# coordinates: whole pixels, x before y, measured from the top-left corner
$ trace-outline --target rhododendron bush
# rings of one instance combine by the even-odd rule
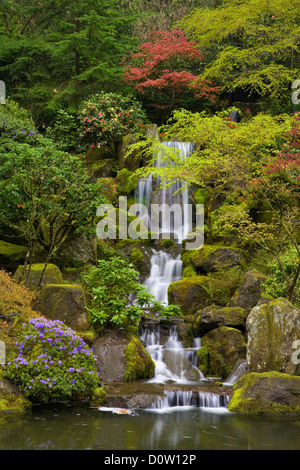
[[[173,109],[183,107],[194,109],[202,105],[209,105],[215,102],[219,87],[214,87],[210,82],[200,79],[201,63],[204,57],[198,50],[195,43],[188,40],[182,31],[178,30],[158,31],[152,33],[150,41],[141,45],[138,52],[131,55],[131,63],[125,67],[124,80],[138,91],[140,99],[149,107],[156,110],[156,117],[164,110],[164,116],[168,117]]]
[[[81,110],[80,117],[81,126],[80,129],[80,134],[84,142],[87,142],[91,148],[99,147],[110,142],[119,141],[124,136],[138,130],[144,125],[146,118],[145,112],[143,111],[140,103],[134,98],[113,93],[106,93],[102,92],[94,95],[84,102]]]

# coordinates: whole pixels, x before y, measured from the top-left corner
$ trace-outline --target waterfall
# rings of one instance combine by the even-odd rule
[[[140,326],[140,339],[144,342],[146,350],[150,355],[155,364],[155,370],[154,377],[147,382],[162,383],[170,381],[174,382],[187,384],[192,383],[198,383],[204,377],[202,373],[197,367],[197,353],[200,347],[184,348],[182,343],[178,338],[177,326],[172,324],[169,328],[154,324]]]
[[[148,278],[146,279],[145,284],[149,291],[153,293],[157,301],[162,302],[168,305],[168,288],[169,284],[180,279],[182,275],[182,262],[179,255],[174,259],[171,254],[165,252],[161,250],[157,252],[158,251],[153,250],[153,254],[150,261],[151,267],[150,274]]]
[[[229,398],[227,395],[219,395],[214,393],[191,390],[169,390],[165,392],[165,396],[161,398],[156,401],[151,405],[150,409],[160,409],[158,410],[166,409],[172,407],[180,406],[212,408],[226,408],[228,404]]]
[[[154,204],[159,205],[160,213],[158,231],[158,235],[163,238],[173,238],[176,244],[180,245],[190,231],[192,226],[189,208],[189,189],[179,180],[175,180],[166,186],[161,185],[162,181],[158,176],[155,180],[150,174],[147,178],[140,179],[135,192],[135,200],[137,205],[141,204],[147,208],[146,214],[141,208],[140,213],[140,217],[149,229],[151,225],[152,208]],[[154,295],[157,301],[168,303],[168,298],[167,294],[169,284],[182,278],[182,262],[179,254],[175,258],[169,253],[167,253],[162,250],[153,250],[153,254],[151,260],[151,270],[148,278],[146,279],[145,284]],[[164,147],[173,149],[179,153],[181,159],[186,159],[190,155],[194,148],[194,144],[174,141],[175,142],[163,142]],[[156,159],[155,164],[157,168],[160,167],[170,166],[170,162],[165,162],[161,153]],[[176,215],[170,208],[180,208]]]

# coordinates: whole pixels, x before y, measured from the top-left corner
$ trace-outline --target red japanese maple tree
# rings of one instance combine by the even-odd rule
[[[166,118],[172,110],[179,107],[184,107],[188,109],[198,109],[202,106],[211,104],[215,102],[219,87],[214,87],[210,82],[201,79],[200,73],[203,56],[196,48],[196,43],[189,41],[181,30],[174,30],[170,31],[156,31],[151,34],[151,40],[141,45],[138,52],[131,55],[131,63],[125,67],[124,80],[138,91],[141,100],[148,106],[165,111]]]

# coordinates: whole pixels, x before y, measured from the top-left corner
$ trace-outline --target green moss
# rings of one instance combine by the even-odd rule
[[[147,379],[153,377],[155,365],[150,355],[146,351],[143,346],[140,340],[136,336],[132,336],[131,340],[128,344],[125,353],[126,369],[124,374],[124,378],[127,382],[140,379]]]
[[[164,248],[169,248],[174,246],[174,240],[170,239],[165,239],[161,241],[161,246]]]
[[[289,414],[300,413],[299,392],[300,394],[300,377],[290,375],[281,373],[274,371],[269,372],[259,373],[252,372],[242,377],[233,387],[234,393],[228,405],[228,410],[232,412],[237,412],[245,414],[260,415],[273,414]],[[288,385],[289,381],[297,390],[289,394],[295,394],[295,403],[287,402],[286,398],[280,402],[281,387],[284,382]],[[278,399],[267,399],[263,388],[259,388],[259,383],[266,380],[266,385],[269,389],[274,390],[278,389]]]
[[[0,391],[0,414],[23,414],[31,412],[31,402],[22,396],[18,396],[12,393],[9,393],[3,390],[4,391]]]
[[[2,256],[6,258],[8,258],[12,261],[18,261],[24,258],[26,254],[27,248],[23,246],[13,244],[0,240],[0,257]]]
[[[210,373],[210,367],[209,352],[207,347],[204,346],[200,348],[197,355],[198,367],[202,372],[204,375],[205,376],[209,375]]]
[[[144,258],[143,254],[141,250],[137,248],[134,248],[131,253],[130,255],[130,259],[133,264],[138,268],[143,266],[144,262]]]
[[[197,274],[196,273],[193,267],[192,266],[188,266],[184,268],[182,275],[182,279],[186,278],[193,277]]]
[[[119,194],[124,195],[128,195],[134,191],[138,183],[138,178],[134,173],[130,171],[126,168],[121,169],[117,174],[116,181],[118,186],[118,190]]]
[[[106,393],[105,388],[103,385],[102,387],[98,387],[98,388],[94,390],[92,397],[90,401],[90,406],[94,407],[98,407],[103,405],[105,403],[106,399]]]

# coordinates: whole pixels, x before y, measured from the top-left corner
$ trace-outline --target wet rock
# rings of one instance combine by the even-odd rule
[[[169,304],[173,304],[178,305],[181,307],[183,315],[188,315],[196,313],[201,307],[205,307],[207,302],[210,297],[209,291],[211,287],[211,282],[208,277],[204,276],[194,276],[177,281],[170,284],[168,290],[168,298]]]
[[[246,345],[241,331],[233,328],[222,326],[211,331],[202,337],[201,342],[202,346],[198,353],[198,366],[205,376],[212,375],[218,376],[224,379],[229,376],[238,360],[244,358],[246,354]]]
[[[205,308],[198,312],[199,316],[195,325],[196,330],[199,331],[200,336],[201,336],[214,329],[223,326],[227,326],[241,330],[243,332],[245,332],[246,326],[246,319],[249,312],[244,309],[240,307],[221,307],[213,305]]]
[[[263,372],[272,370],[293,375],[300,375],[300,365],[298,360],[295,356],[296,352],[295,346],[300,337],[300,311],[287,300],[282,297],[254,307],[249,314],[246,325],[248,341],[247,344],[247,359],[250,371]]]
[[[93,345],[94,354],[96,355],[96,366],[100,374],[100,380],[104,382],[112,382],[110,381],[120,382],[136,380],[143,378],[144,379],[153,377],[155,366],[150,356],[146,351],[141,342],[137,337],[127,335],[125,330],[112,330],[104,335],[96,339]]]
[[[255,306],[261,298],[262,290],[262,284],[267,280],[267,276],[255,269],[246,272],[241,282],[240,286],[235,293],[230,303],[230,306],[237,306],[248,310]]]
[[[244,261],[244,255],[242,251],[238,249],[222,246],[206,245],[199,250],[195,250],[191,257],[191,262],[195,267],[198,273],[202,274],[206,274],[210,272],[214,272],[222,269],[228,269],[242,265]]]
[[[242,377],[233,387],[233,395],[228,405],[228,411],[256,415],[300,413],[300,377],[290,375],[272,371],[271,372],[259,373],[252,372]]]

